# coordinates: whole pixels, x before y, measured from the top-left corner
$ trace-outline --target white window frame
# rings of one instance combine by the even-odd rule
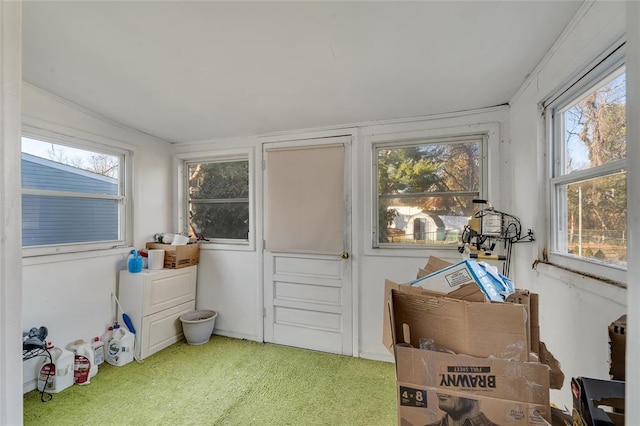
[[[548,241],[545,245],[548,262],[559,267],[607,280],[611,280],[622,285],[626,282],[626,267],[599,261],[594,258],[580,257],[561,252],[565,245],[563,229],[566,213],[563,209],[563,203],[559,202],[559,187],[578,181],[610,175],[627,169],[627,160],[618,160],[599,166],[564,174],[560,173],[564,166],[564,127],[560,119],[556,124],[556,115],[582,95],[593,90],[625,66],[625,56],[624,43],[621,42],[604,53],[587,67],[585,72],[579,73],[569,82],[553,93],[542,105],[544,116],[548,153],[547,176],[548,182],[546,211],[549,217],[546,235]]]
[[[119,240],[100,242],[89,242],[23,247],[22,252],[23,258],[28,258],[69,253],[82,253],[91,251],[116,249],[130,246],[132,242],[132,214],[130,201],[132,192],[131,177],[133,173],[132,161],[133,151],[117,145],[123,145],[115,141],[111,145],[104,142],[111,142],[104,137],[99,141],[83,135],[77,136],[28,125],[24,125],[22,133],[23,137],[70,147],[121,157],[118,180],[119,192],[117,196],[106,197],[119,200],[118,220],[119,224]],[[22,190],[22,194],[48,194],[52,191],[29,190]],[[73,195],[73,193],[60,193],[60,196],[66,196]],[[88,194],[78,194],[84,197]],[[106,198],[97,196],[96,198]]]
[[[387,244],[382,246],[375,245],[377,235],[375,231],[377,216],[377,191],[375,174],[377,159],[374,154],[376,146],[385,145],[396,143],[400,145],[409,144],[413,141],[444,139],[454,137],[465,137],[471,135],[486,135],[481,157],[481,170],[480,198],[487,199],[498,208],[501,204],[499,191],[500,171],[500,154],[499,150],[500,142],[500,124],[496,122],[474,123],[463,117],[454,119],[461,123],[443,127],[435,127],[427,129],[401,130],[406,124],[395,125],[387,130],[384,126],[368,128],[371,133],[365,133],[363,146],[366,151],[365,156],[366,160],[370,166],[366,184],[369,189],[365,193],[365,204],[369,210],[363,223],[367,242],[365,242],[365,254],[372,256],[412,257],[423,258],[426,254],[444,257],[451,256],[460,257],[456,247],[437,245],[422,245],[416,246]]]
[[[189,206],[188,208],[189,201],[188,196],[189,192],[188,169],[187,165],[191,163],[220,162],[243,161],[248,161],[249,177],[248,175],[249,195],[249,226],[248,239],[236,239],[208,238],[210,241],[200,241],[201,249],[213,249],[247,251],[255,251],[255,226],[254,179],[254,170],[253,149],[242,149],[240,150],[228,150],[212,152],[206,152],[188,153],[176,155],[176,167],[178,179],[178,197],[180,201],[178,209],[178,228],[184,232],[188,232],[189,226]]]

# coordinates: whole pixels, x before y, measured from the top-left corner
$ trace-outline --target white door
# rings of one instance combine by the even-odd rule
[[[310,140],[265,144],[263,148],[264,168],[264,210],[265,214],[264,233],[264,340],[268,342],[348,355],[353,353],[352,311],[350,193],[349,165],[351,137],[334,137]]]

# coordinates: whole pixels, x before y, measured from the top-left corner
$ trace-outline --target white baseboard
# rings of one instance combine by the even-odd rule
[[[376,352],[377,353],[365,352],[361,352],[360,354],[360,358],[368,359],[371,360],[387,362],[394,363],[395,361],[394,357],[392,354],[388,353],[385,354]]]

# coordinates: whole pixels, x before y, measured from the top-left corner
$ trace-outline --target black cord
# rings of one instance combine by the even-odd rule
[[[47,370],[47,374],[41,391],[40,392],[40,398],[42,402],[47,402],[53,399],[53,394],[46,392],[46,387],[48,383],[51,376],[55,374],[55,368],[51,368]],[[49,350],[45,346],[44,350],[46,353],[46,355],[42,354],[41,356],[46,356],[48,359],[50,364],[53,364],[52,356]],[[40,375],[37,379],[40,380]]]
[[[37,357],[44,357],[48,359],[48,363],[53,364],[53,359],[51,354],[48,348],[44,347],[40,348],[23,349],[23,361],[25,361]],[[49,369],[45,378],[42,390],[40,392],[40,397],[42,402],[48,402],[53,398],[53,394],[46,392],[46,386],[48,382],[50,377],[54,374],[53,369]],[[40,379],[40,370],[38,373],[37,381],[41,380]],[[40,369],[47,363],[45,361]]]

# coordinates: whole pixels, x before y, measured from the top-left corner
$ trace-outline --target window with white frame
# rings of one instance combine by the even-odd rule
[[[610,278],[613,269],[625,270],[627,260],[626,121],[626,75],[623,52],[619,48],[545,106],[552,161],[549,184],[551,220],[549,254],[551,262]]]
[[[249,162],[247,157],[227,159],[216,159],[204,161],[185,161],[187,177],[187,207],[189,232],[203,241],[241,243],[248,242],[250,226],[249,179]]]
[[[403,247],[448,246],[457,247],[461,242],[462,231],[475,210],[472,200],[485,196],[484,186],[486,179],[485,152],[487,148],[487,136],[481,134],[412,141],[386,142],[374,145],[374,177],[376,192],[374,211],[375,217],[373,247]]]
[[[74,140],[74,144],[40,136],[23,136],[21,141],[22,147],[21,162],[22,210],[22,243],[27,255],[34,255],[116,247],[126,243],[126,223],[125,162],[128,154],[123,151],[109,151],[97,149],[95,145]]]

